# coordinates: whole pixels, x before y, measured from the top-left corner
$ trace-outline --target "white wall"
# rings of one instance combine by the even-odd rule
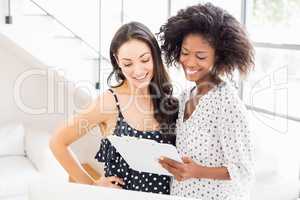
[[[4,23],[4,18],[7,13],[7,8],[6,10],[7,6],[7,1],[6,0],[2,0],[1,2],[0,0],[0,14],[1,20],[0,24],[3,23]]]
[[[93,99],[86,94],[75,85],[66,81],[60,76],[52,71],[48,71],[48,68],[24,50],[0,33],[0,89],[1,93],[0,104],[0,124],[10,121],[22,121],[28,129],[38,129],[45,130],[52,133],[59,123],[66,121],[71,115],[77,105],[82,108],[88,105]],[[99,148],[100,134],[96,129],[96,133],[89,134],[71,147],[81,162],[87,162],[99,170],[101,169],[101,165],[94,160],[94,156]],[[38,114],[28,112],[28,108],[32,108],[31,111],[37,111],[37,108],[44,108],[45,112]],[[42,73],[42,75],[33,75],[23,76],[27,73],[33,72],[32,69]],[[17,88],[18,81],[24,76],[24,82]],[[18,100],[18,95],[15,95],[15,86],[19,92],[21,99]],[[54,81],[51,82],[51,77],[54,77]]]

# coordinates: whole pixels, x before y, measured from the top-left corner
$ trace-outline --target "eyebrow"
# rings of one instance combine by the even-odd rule
[[[142,54],[138,57],[140,58],[147,54],[150,54],[150,52],[146,52]],[[129,58],[121,58],[121,60],[126,60],[131,61],[131,59]]]
[[[195,53],[207,53],[207,51],[195,51]],[[183,49],[187,51],[190,51],[188,49],[182,46],[182,50]]]

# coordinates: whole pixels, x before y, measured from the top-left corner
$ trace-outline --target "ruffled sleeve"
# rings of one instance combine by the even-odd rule
[[[99,162],[107,162],[113,159],[114,158],[116,153],[116,149],[112,146],[109,140],[104,138],[105,139],[102,139],[100,144],[100,148],[96,155],[95,154],[95,159]]]
[[[251,132],[249,126],[248,122],[247,111],[244,105],[236,94],[232,94],[229,90],[222,99],[222,122],[220,126],[220,140],[224,157],[225,162],[224,166],[227,167],[231,180],[236,182],[239,184],[248,184],[252,182],[254,177],[253,168],[253,148]]]

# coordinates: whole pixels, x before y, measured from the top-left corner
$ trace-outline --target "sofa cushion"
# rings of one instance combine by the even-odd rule
[[[25,155],[24,148],[24,128],[22,124],[20,123],[7,123],[9,124],[0,125],[0,156],[15,155],[23,156]]]
[[[64,169],[59,163],[54,156],[49,147],[49,140],[51,136],[47,131],[40,130],[29,128],[28,127],[26,132],[25,139],[25,146],[26,154],[27,158],[31,161],[38,171],[40,175],[44,178],[59,180],[68,180],[68,175]]]
[[[19,194],[23,194],[27,193],[28,189],[28,185],[34,181],[38,180],[39,176],[37,171],[26,157],[22,156],[8,156],[4,157],[0,157],[0,199],[4,198],[6,196]]]

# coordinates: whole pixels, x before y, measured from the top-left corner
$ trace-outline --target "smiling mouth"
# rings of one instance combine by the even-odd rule
[[[195,70],[187,69],[185,70],[188,75],[192,75],[198,72],[199,71],[201,70]]]
[[[140,81],[144,80],[147,76],[149,74],[147,73],[144,75],[139,77],[135,77],[134,79]]]

